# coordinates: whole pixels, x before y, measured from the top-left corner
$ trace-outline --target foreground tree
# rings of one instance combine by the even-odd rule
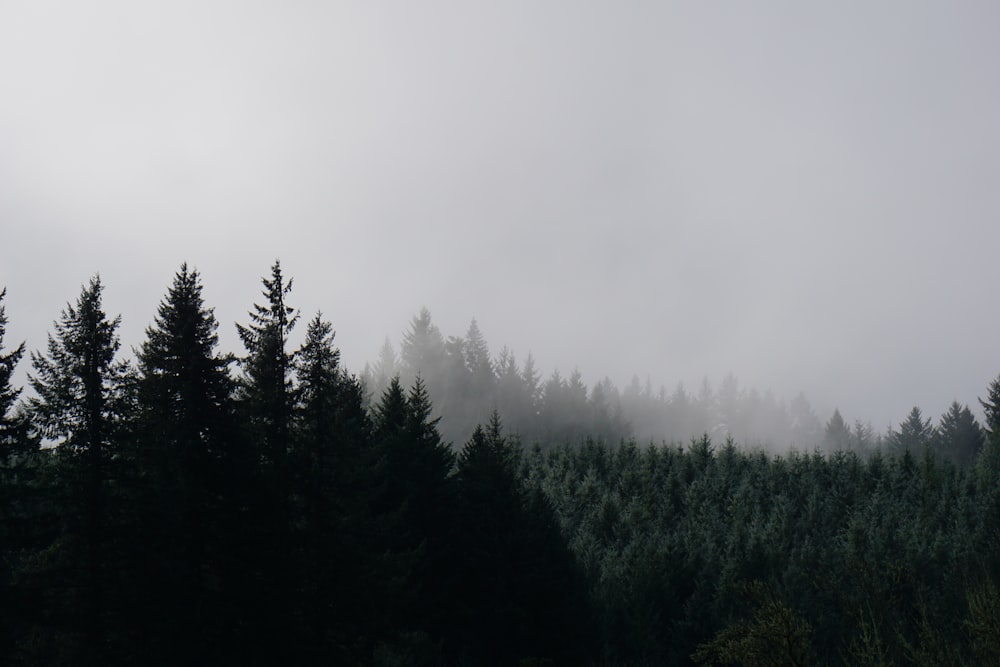
[[[297,381],[295,417],[290,462],[294,472],[292,480],[293,515],[297,518],[292,536],[296,602],[292,613],[302,618],[294,624],[300,636],[289,649],[290,660],[302,665],[316,660],[340,664],[363,663],[371,653],[365,641],[358,641],[373,624],[369,604],[376,577],[370,563],[377,563],[379,554],[368,553],[364,546],[371,521],[368,504],[372,483],[369,451],[370,423],[364,408],[364,393],[360,383],[340,366],[340,351],[333,345],[333,326],[318,314],[307,326],[305,342],[296,355],[295,376]]]
[[[212,546],[218,537],[219,501],[226,494],[218,482],[224,476],[233,479],[246,476],[234,462],[234,428],[231,381],[227,371],[232,359],[216,354],[218,325],[212,310],[204,305],[200,275],[183,263],[159,308],[153,325],[146,329],[146,340],[138,352],[139,440],[136,456],[138,476],[134,499],[140,547],[136,554],[143,595],[157,601],[144,616],[147,658],[165,663],[196,662],[211,654],[220,631],[210,597],[211,579],[219,577],[218,550]]]
[[[250,587],[257,589],[254,598],[247,600],[246,650],[270,662],[282,662],[283,648],[291,631],[290,551],[289,534],[292,519],[290,512],[291,475],[288,460],[291,436],[294,397],[292,377],[294,354],[287,350],[288,338],[298,319],[298,312],[285,301],[292,288],[292,281],[284,277],[279,261],[274,261],[269,278],[262,278],[264,304],[253,304],[248,325],[237,325],[237,330],[247,354],[241,361],[243,373],[238,382],[239,416],[255,460],[256,486],[249,501],[249,511],[256,519],[248,526]]]
[[[534,659],[544,664],[583,664],[590,656],[588,604],[580,576],[560,533],[552,508],[541,493],[525,489],[520,479],[521,456],[518,444],[504,435],[499,415],[494,411],[486,428],[478,427],[459,455],[456,476],[458,487],[458,519],[454,567],[456,572],[453,659],[460,664],[506,665]]]
[[[69,579],[84,592],[81,607],[71,597],[52,602],[65,616],[53,627],[52,649],[73,652],[85,662],[99,662],[111,650],[108,630],[113,624],[107,599],[114,565],[109,543],[111,465],[118,462],[128,416],[134,412],[130,366],[115,359],[120,345],[116,332],[121,316],[109,320],[102,308],[103,285],[96,275],[83,290],[75,305],[67,305],[48,340],[47,354],[32,353],[34,372],[28,379],[36,394],[28,403],[30,416],[39,435],[55,445],[61,460],[60,477],[63,547],[54,558],[38,566],[45,571],[40,586],[49,587],[56,581]],[[58,598],[58,586],[47,590]],[[73,648],[78,635],[83,645]],[[67,633],[58,625],[73,628]]]
[[[8,322],[3,301],[6,295],[6,288],[0,291],[0,456],[26,442],[26,437],[27,422],[23,415],[15,413],[16,402],[21,392],[21,388],[14,388],[11,383],[12,376],[16,367],[23,355],[25,346],[23,342],[11,351],[5,353],[3,349],[3,342]]]

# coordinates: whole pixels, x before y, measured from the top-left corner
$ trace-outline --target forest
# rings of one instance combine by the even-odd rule
[[[608,379],[587,388],[579,371],[542,379],[530,354],[520,365],[510,349],[493,354],[474,319],[464,336],[443,336],[425,309],[414,317],[398,348],[386,339],[379,358],[355,375],[342,365],[332,323],[319,314],[304,320],[279,262],[261,280],[261,298],[237,327],[242,352],[219,350],[218,324],[197,270],[181,264],[132,356],[124,353],[117,333],[122,317],[104,312],[100,277],[91,278],[59,315],[42,350],[4,340],[8,322],[0,290],[0,665],[229,664],[266,665],[1000,665],[1000,377],[983,390],[981,426],[969,407],[956,403],[935,423],[917,407],[885,434],[836,412],[824,423],[801,395],[787,403],[726,377],[715,391],[706,381],[699,391],[654,389],[637,378],[621,391]],[[27,387],[15,386],[20,364],[27,365]],[[305,331],[300,346],[290,343],[296,326]]]

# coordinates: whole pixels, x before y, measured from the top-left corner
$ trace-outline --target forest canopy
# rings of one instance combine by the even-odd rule
[[[342,366],[332,322],[297,307],[292,280],[275,261],[238,330],[242,351],[220,351],[217,321],[196,269],[180,266],[131,358],[121,352],[120,316],[104,312],[102,279],[93,276],[57,318],[44,348],[28,353],[27,387],[14,386],[28,347],[4,340],[8,321],[0,292],[0,657],[3,664],[378,664],[382,665],[903,664],[998,664],[1000,649],[1000,377],[985,390],[982,427],[969,407],[956,402],[936,422],[917,407],[885,434],[835,412],[823,423],[801,394],[787,404],[727,377],[717,388],[657,390],[637,378],[620,391],[609,379],[587,387],[578,371],[542,378],[530,353],[522,362],[506,347],[494,356],[475,319],[463,336],[444,336],[425,309],[416,314],[397,349],[387,340],[378,359],[356,376]],[[302,332],[302,344],[292,348],[292,330]]]

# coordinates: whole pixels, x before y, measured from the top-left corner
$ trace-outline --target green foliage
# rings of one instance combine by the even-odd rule
[[[463,338],[443,339],[423,310],[401,348],[409,391],[394,373],[372,407],[361,382],[342,367],[331,324],[318,315],[309,322],[300,350],[286,349],[298,314],[284,302],[291,287],[276,262],[249,325],[238,328],[247,351],[238,383],[229,378],[230,356],[218,353],[215,315],[203,304],[199,274],[182,265],[139,349],[137,374],[116,359],[118,321],[104,316],[96,277],[56,325],[46,355],[33,354],[32,396],[23,412],[33,433],[55,447],[40,448],[8,428],[23,414],[9,380],[22,348],[3,354],[4,313],[0,306],[0,405],[7,448],[0,457],[0,661],[4,664],[607,664],[999,664],[997,579],[1000,575],[1000,448],[994,436],[985,444],[969,409],[954,403],[935,430],[916,408],[891,438],[899,451],[884,452],[870,426],[834,415],[827,427],[832,452],[775,456],[735,441],[733,431],[764,434],[783,422],[803,446],[823,430],[803,398],[786,411],[773,399],[727,378],[716,394],[706,382],[696,396],[679,387],[671,395],[635,381],[621,394],[608,379],[588,388],[578,372],[541,383],[530,355],[521,368],[508,349],[493,360],[475,321]],[[649,426],[665,416],[702,435],[679,444],[641,445],[627,436],[626,405]],[[499,411],[483,419],[481,401],[492,400],[513,414],[512,423],[545,435],[527,449],[503,428]],[[442,414],[477,424],[457,456],[441,432]],[[390,345],[380,374],[397,368]]]
[[[747,596],[754,608],[753,616],[748,619],[742,619],[719,631],[712,641],[700,646],[692,657],[698,664],[723,665],[742,665],[746,667],[803,667],[816,662],[811,655],[811,626],[765,587],[760,581],[753,581],[739,588],[742,593]]]
[[[21,388],[16,388],[11,385],[11,380],[15,369],[23,355],[25,346],[23,342],[11,351],[4,353],[3,344],[6,328],[8,322],[3,301],[6,295],[6,288],[0,291],[0,457],[5,456],[7,451],[23,447],[26,443],[27,421],[23,415],[15,413],[15,403],[21,392]]]

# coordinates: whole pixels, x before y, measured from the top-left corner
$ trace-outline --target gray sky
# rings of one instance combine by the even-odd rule
[[[26,338],[30,349],[42,348],[53,319],[94,272],[103,274],[108,311],[124,313],[123,343],[137,346],[178,265],[185,260],[203,272],[208,303],[216,307],[225,347],[238,351],[233,322],[242,320],[275,256],[295,278],[294,304],[332,319],[348,366],[356,371],[425,304],[445,334],[462,334],[474,315],[495,351],[505,343],[522,359],[530,349],[546,372],[578,366],[589,383],[607,374],[621,386],[635,373],[666,385],[716,383],[727,373],[789,399],[803,390],[824,419],[837,404],[848,419],[870,419],[879,430],[917,405],[936,419],[953,399],[973,404],[1000,371],[999,312],[994,301],[1000,238],[1000,4],[993,2],[629,2],[555,1],[455,2],[71,1],[3,0],[0,4],[0,285],[8,286],[9,345]]]

